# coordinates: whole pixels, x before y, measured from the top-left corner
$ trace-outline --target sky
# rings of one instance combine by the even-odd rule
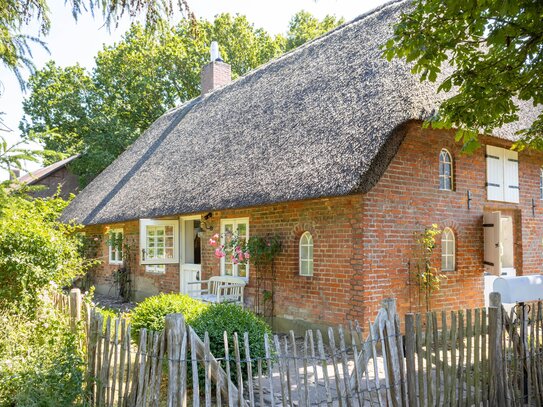
[[[100,16],[93,17],[89,14],[82,14],[77,22],[72,17],[69,6],[65,6],[65,0],[49,0],[51,12],[51,31],[44,39],[49,49],[49,53],[37,46],[33,47],[33,61],[37,69],[42,68],[48,60],[54,60],[60,67],[78,64],[91,70],[94,65],[94,56],[106,45],[111,45],[119,41],[131,22],[129,18],[123,19],[117,27],[109,30],[103,26],[103,21]],[[215,15],[225,12],[245,15],[257,27],[261,27],[273,34],[285,33],[290,19],[295,13],[303,9],[322,19],[327,14],[344,17],[347,21],[384,3],[385,0],[258,0],[188,0],[189,6],[198,18],[212,20]],[[13,74],[4,67],[0,65],[0,81],[3,88],[0,100],[0,112],[4,112],[3,121],[13,131],[3,134],[11,144],[19,140],[18,124],[23,115],[22,102],[25,96]],[[25,33],[34,36],[39,36],[37,24],[33,24],[26,28]],[[40,165],[29,163],[26,170],[32,170]]]

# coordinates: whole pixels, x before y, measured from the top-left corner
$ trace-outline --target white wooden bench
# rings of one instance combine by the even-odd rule
[[[204,302],[215,303],[235,303],[243,305],[244,295],[244,289],[247,281],[240,277],[226,276],[213,276],[208,280],[188,283],[189,285],[196,284],[200,284],[202,285],[200,290],[189,291],[189,295],[194,298]]]

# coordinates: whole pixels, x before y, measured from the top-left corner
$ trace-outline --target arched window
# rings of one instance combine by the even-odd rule
[[[453,190],[453,164],[452,157],[448,150],[442,149],[440,153],[439,160],[439,180],[440,184],[439,189],[442,190]]]
[[[311,234],[306,231],[301,235],[299,243],[299,271],[300,275],[305,276],[313,276],[313,239]]]
[[[449,228],[445,228],[442,233],[441,241],[442,247],[442,271],[455,271],[455,239],[454,232]]]

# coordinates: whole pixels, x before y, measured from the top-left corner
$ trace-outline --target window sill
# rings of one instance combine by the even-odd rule
[[[111,260],[107,263],[110,265],[117,265],[115,266],[123,265],[123,261],[111,261]]]

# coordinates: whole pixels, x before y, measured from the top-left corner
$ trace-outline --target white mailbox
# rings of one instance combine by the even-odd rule
[[[496,278],[493,284],[493,291],[501,294],[501,299],[502,303],[511,303],[535,301],[543,299],[543,275],[531,275],[527,276],[522,276],[510,277],[508,276]]]

